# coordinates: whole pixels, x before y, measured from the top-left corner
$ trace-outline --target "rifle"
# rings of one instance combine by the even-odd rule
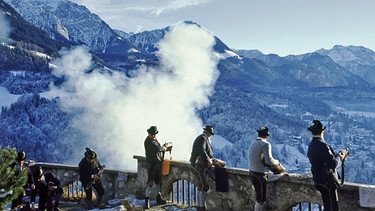
[[[96,181],[94,178],[90,180],[85,189],[88,190],[92,187],[92,185],[96,183]],[[104,165],[103,165],[97,174],[99,177],[101,176],[104,171],[104,170],[106,166]]]
[[[332,172],[332,177],[333,175],[335,185],[339,188],[339,187],[343,187],[344,183],[345,176],[345,172],[344,170],[345,166],[344,163],[349,154],[349,149],[345,149],[341,151],[340,151],[339,155],[340,153],[342,157],[341,172],[341,178],[340,176],[338,173],[337,176],[339,177],[336,177]],[[339,179],[340,177],[341,179],[341,181],[339,181]]]

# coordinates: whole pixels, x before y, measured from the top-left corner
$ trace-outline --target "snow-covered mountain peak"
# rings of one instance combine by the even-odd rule
[[[65,0],[53,0],[49,1],[45,0],[30,0],[26,1],[14,0],[4,0],[9,4],[29,22],[34,25],[47,32],[52,39],[59,40],[67,40],[74,44],[85,44],[91,49],[97,52],[101,52],[116,51],[117,46],[122,46],[125,53],[127,49],[134,48],[127,40],[118,39],[119,35],[113,30],[97,15],[92,13],[84,6]]]
[[[365,65],[375,65],[375,53],[371,50],[367,48],[360,46],[348,46],[336,45],[331,49],[330,50],[322,49],[316,51],[317,53],[331,57],[334,61],[338,63],[357,62],[358,64]]]
[[[67,0],[30,0],[26,1],[18,0],[5,0],[5,2],[6,2],[14,8],[16,9],[20,8],[21,9],[26,9],[26,8],[38,6],[41,10],[46,9],[48,9],[49,13],[51,11],[55,11],[58,6],[63,2],[67,2]]]

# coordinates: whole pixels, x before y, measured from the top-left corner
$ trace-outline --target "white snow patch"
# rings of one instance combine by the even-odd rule
[[[136,49],[132,48],[128,50],[128,53],[136,52],[140,52]]]
[[[225,59],[231,57],[236,57],[240,59],[241,57],[237,54],[232,51],[225,50],[225,53],[216,53],[215,51],[215,55],[220,59]]]
[[[215,135],[211,137],[211,142],[213,147],[216,148],[221,149],[226,146],[232,146],[233,144],[223,137],[219,135]]]
[[[36,51],[30,51],[37,56],[42,58],[51,59],[52,57],[44,53],[43,53]]]
[[[277,144],[272,146],[276,148],[275,149],[281,153],[283,147],[285,147],[286,151],[287,154],[288,152],[288,156],[282,156],[287,159],[285,160],[287,161],[282,162],[282,164],[286,169],[286,171],[291,171],[298,170],[298,167],[296,163],[297,160],[299,164],[308,163],[309,161],[306,155],[305,155],[298,151],[298,149],[294,147],[288,145],[282,144]],[[275,159],[279,159],[281,158],[277,158]]]
[[[279,108],[286,108],[289,106],[285,104],[271,104],[270,107]]]
[[[70,93],[62,91],[63,90],[56,89],[52,89],[49,91],[43,92],[39,94],[41,98],[42,97],[48,99],[52,99],[57,97],[64,98],[68,97],[69,98],[73,97],[74,95]]]
[[[8,90],[4,87],[0,86],[0,107],[8,107],[13,103],[17,101],[20,95],[18,95],[10,94]]]

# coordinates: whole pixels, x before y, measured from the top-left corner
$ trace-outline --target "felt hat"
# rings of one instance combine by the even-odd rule
[[[320,133],[326,129],[326,127],[318,120],[313,120],[311,123],[309,128],[307,129],[310,131],[314,133]]]
[[[265,126],[261,126],[257,131],[259,136],[263,137],[266,136],[270,136],[270,134],[269,129]]]
[[[23,151],[21,151],[17,153],[16,161],[17,159],[17,161],[21,161],[26,160],[26,156],[27,157],[25,152]]]
[[[94,159],[98,156],[97,155],[91,148],[87,147],[86,148],[85,147],[86,151],[84,154],[86,158],[90,159]]]
[[[156,126],[151,126],[148,130],[147,128],[147,132],[154,135],[155,134],[156,134],[160,131],[158,131]]]
[[[214,134],[214,128],[210,125],[205,125],[203,129],[204,130],[210,132],[213,136]]]

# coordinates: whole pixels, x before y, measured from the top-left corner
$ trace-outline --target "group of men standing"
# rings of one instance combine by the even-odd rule
[[[307,155],[311,164],[311,170],[315,187],[321,194],[325,211],[335,211],[339,210],[337,189],[337,173],[336,168],[344,158],[347,151],[343,150],[336,154],[331,146],[324,140],[324,134],[326,127],[318,120],[313,120],[308,128],[312,135],[312,139],[308,147],[308,151]],[[254,207],[254,211],[261,211],[266,209],[265,205],[267,192],[267,183],[270,170],[276,174],[284,173],[285,169],[278,160],[274,159],[272,155],[272,147],[268,139],[271,134],[269,130],[266,126],[261,126],[257,131],[258,133],[257,138],[250,144],[249,151],[249,163],[250,177],[256,193],[256,200]],[[211,125],[207,125],[203,128],[203,132],[194,141],[191,154],[190,161],[192,168],[198,172],[201,182],[198,187],[199,191],[197,199],[198,210],[206,210],[205,201],[209,189],[208,176],[208,170],[212,165],[213,154],[210,137],[214,135],[214,130]],[[146,157],[149,168],[148,187],[146,191],[146,208],[149,208],[149,193],[153,181],[160,187],[161,180],[160,176],[162,156],[156,158],[154,154],[166,152],[166,147],[159,144],[156,138],[157,130],[156,126],[152,126],[147,131],[149,134],[145,141]],[[158,191],[158,204],[162,194]],[[153,145],[155,151],[151,153],[150,148]],[[158,160],[158,164],[152,163]]]
[[[172,146],[168,143],[162,144],[157,140],[156,135],[159,132],[156,126],[151,126],[148,130],[147,128],[148,135],[145,140],[144,144],[148,173],[147,187],[146,190],[145,208],[148,209],[150,208],[150,197],[153,184],[156,184],[157,196],[156,201],[158,205],[167,203],[163,198],[160,191],[161,187],[161,174],[162,164],[164,157],[164,152],[172,150]],[[214,130],[212,126],[206,125],[203,129],[203,133],[196,138],[194,142],[190,160],[192,166],[198,173],[202,181],[201,186],[198,187],[199,191],[198,196],[198,210],[206,210],[205,203],[206,196],[209,189],[209,185],[207,175],[207,170],[212,164],[213,153],[211,145],[209,139],[214,134]]]
[[[324,139],[324,134],[326,127],[318,120],[313,120],[308,128],[312,135],[312,139],[308,147],[308,151],[307,155],[311,164],[311,170],[315,187],[321,194],[325,211],[339,211],[338,203],[337,184],[335,174],[337,174],[336,168],[345,157],[344,150],[336,154],[330,145]],[[257,131],[257,138],[250,144],[249,151],[249,169],[250,177],[256,193],[256,201],[254,205],[254,210],[259,211],[266,210],[265,206],[267,191],[267,184],[270,170],[275,174],[285,173],[285,169],[278,160],[275,159],[272,154],[272,147],[268,139],[271,134],[269,130],[266,126],[261,126]],[[208,177],[208,169],[213,165],[213,154],[210,137],[214,135],[214,129],[210,124],[203,127],[203,132],[194,140],[190,160],[191,166],[199,174],[201,183],[198,187],[197,207],[198,211],[206,210],[205,202],[209,188]],[[166,201],[161,199],[160,187],[161,181],[161,168],[164,152],[172,149],[159,143],[156,138],[158,131],[156,126],[152,126],[147,130],[148,135],[144,143],[146,154],[146,160],[148,164],[148,177],[145,202],[146,208],[150,208],[149,201],[150,193],[153,182],[158,185],[158,189],[157,204],[164,204]]]
[[[312,139],[309,145],[307,155],[310,161],[314,184],[317,190],[321,193],[325,211],[335,211],[339,210],[338,202],[337,187],[335,181],[336,168],[344,158],[343,152],[335,154],[332,148],[325,142],[323,134],[326,128],[319,120],[314,120],[308,129],[312,134]],[[249,151],[249,167],[250,177],[256,193],[256,201],[254,205],[254,211],[260,211],[265,210],[265,206],[267,191],[267,183],[270,170],[275,173],[284,173],[285,169],[278,160],[274,159],[272,155],[272,148],[268,139],[271,134],[266,126],[262,126],[257,130],[258,134],[256,139],[250,144]],[[190,162],[193,169],[198,173],[201,183],[198,187],[197,208],[198,211],[207,210],[205,202],[209,188],[208,175],[208,170],[213,164],[213,152],[210,139],[214,134],[214,128],[210,125],[204,125],[202,133],[194,140],[191,153]],[[173,150],[170,143],[161,144],[156,137],[159,132],[156,126],[151,126],[147,131],[148,134],[144,142],[148,174],[147,184],[145,196],[145,208],[150,209],[150,199],[153,185],[155,184],[157,193],[156,202],[158,205],[166,203],[161,194],[161,170],[165,152]],[[100,164],[96,152],[87,147],[83,157],[79,164],[79,173],[81,182],[86,194],[86,206],[88,210],[99,206],[105,193],[102,183],[100,181],[101,170],[105,167]],[[44,173],[41,166],[36,166],[30,175],[28,182],[34,191],[31,196],[31,201],[34,202],[36,193],[40,195],[39,202],[39,209],[42,210],[56,210],[63,193],[59,180],[51,173]],[[24,152],[19,152],[15,163],[20,171],[25,167],[24,162],[26,155]],[[97,195],[95,205],[93,205],[92,188],[96,190]],[[18,198],[12,202],[12,208],[16,207],[20,202],[21,198]],[[48,204],[52,195],[56,204]]]

